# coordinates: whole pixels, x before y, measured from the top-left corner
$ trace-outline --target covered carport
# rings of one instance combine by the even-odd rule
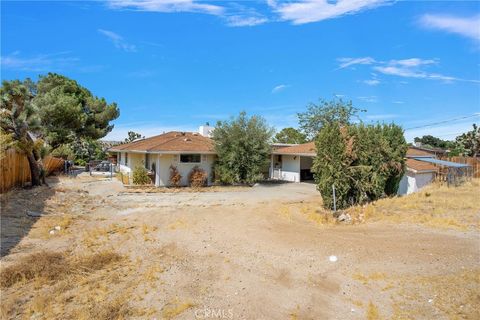
[[[316,155],[314,142],[310,142],[308,143],[295,145],[279,148],[273,151],[271,156],[270,173],[270,178],[274,180],[278,180],[294,182],[299,182],[313,180],[313,175],[311,170],[313,163],[313,159]]]

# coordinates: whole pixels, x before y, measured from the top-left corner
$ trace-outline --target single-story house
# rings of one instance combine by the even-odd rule
[[[313,158],[316,156],[315,145],[314,141],[309,143],[285,146],[278,148],[272,148],[272,151],[270,165],[270,179],[289,181],[292,182],[300,182],[309,180],[313,180],[313,175],[311,172],[311,168],[313,164]]]
[[[182,177],[180,184],[184,186],[188,185],[188,176],[192,169],[197,166],[204,170],[208,176],[208,183],[211,184],[212,170],[216,155],[214,148],[213,140],[209,136],[211,132],[206,126],[202,126],[199,131],[205,134],[193,132],[182,132],[174,131],[120,145],[115,146],[109,149],[109,152],[117,155],[117,165],[120,172],[127,174],[131,177],[133,169],[138,166],[144,166],[153,176],[155,186],[169,186],[170,170],[170,166],[175,166]]]
[[[291,145],[278,148],[273,148],[271,159],[270,178],[276,180],[281,180],[295,182],[309,181],[313,179],[313,175],[311,169],[316,152],[314,142],[310,142],[305,144]],[[410,147],[407,152],[407,157],[406,162],[407,170],[400,183],[398,194],[402,195],[416,192],[434,180],[439,169],[434,164],[424,161],[436,157],[434,153]]]
[[[210,137],[214,128],[207,126],[201,126],[198,132],[182,132],[174,131],[144,139],[140,139],[132,142],[115,146],[109,149],[110,153],[116,154],[119,171],[131,177],[133,169],[138,166],[144,166],[151,174],[155,186],[170,186],[170,167],[174,165],[182,176],[180,184],[184,186],[188,185],[188,177],[192,169],[197,166],[203,169],[208,174],[208,183],[212,184],[212,171],[216,156],[213,141]],[[273,144],[268,173],[268,178],[274,180],[280,180],[292,182],[300,182],[313,180],[312,166],[316,152],[314,141],[302,144]],[[437,161],[435,153],[411,147],[407,151],[406,160],[407,170],[400,183],[398,194],[402,195],[416,192],[434,180],[438,172]],[[443,165],[450,165],[446,161],[441,161]]]

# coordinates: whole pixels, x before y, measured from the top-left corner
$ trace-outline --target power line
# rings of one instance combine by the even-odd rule
[[[430,127],[447,123],[457,121],[471,118],[478,117],[480,116],[480,113],[475,113],[475,114],[451,119],[440,121],[424,125],[414,127],[406,128],[405,131],[415,129]]]

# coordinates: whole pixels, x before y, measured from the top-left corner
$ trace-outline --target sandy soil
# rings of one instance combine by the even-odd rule
[[[15,192],[2,196],[2,269],[14,266],[33,252],[62,252],[68,258],[104,250],[114,250],[124,259],[101,270],[89,270],[57,280],[44,281],[26,280],[2,288],[2,316],[6,318],[29,316],[44,318],[92,317],[92,306],[117,299],[124,309],[103,318],[119,317],[145,319],[346,319],[415,318],[419,319],[480,318],[479,230],[436,229],[414,224],[394,224],[381,221],[356,225],[322,224],[315,217],[322,202],[313,184],[290,184],[259,186],[243,190],[227,189],[213,192],[147,193],[131,192],[115,180],[80,177],[51,180],[51,186]],[[47,213],[39,219],[26,218],[26,209]],[[332,255],[338,257],[336,262],[329,261]]]

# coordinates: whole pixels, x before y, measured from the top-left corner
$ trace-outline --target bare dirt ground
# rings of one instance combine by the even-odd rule
[[[208,192],[147,193],[125,188],[118,181],[81,177],[50,179],[50,187],[13,191],[2,196],[1,319],[31,318],[39,319],[400,319],[480,319],[480,202],[478,198],[480,185],[477,180],[457,189],[434,186],[415,196],[382,200],[368,206],[351,208],[354,225],[339,224],[321,209],[320,197],[313,184],[289,184],[260,186],[251,188],[215,188]],[[45,213],[39,218],[26,217],[26,210]],[[333,254],[338,261],[329,261]]]

